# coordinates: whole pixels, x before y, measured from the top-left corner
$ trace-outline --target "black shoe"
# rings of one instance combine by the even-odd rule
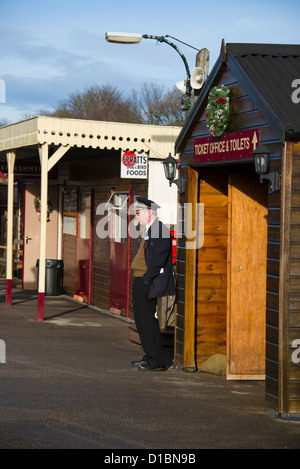
[[[141,364],[147,364],[147,362],[146,361],[142,359],[143,360],[135,360],[131,362],[131,364],[133,367],[137,367]]]
[[[156,366],[146,362],[142,362],[138,365],[138,369],[141,371],[165,371],[165,367],[164,365],[160,366]]]

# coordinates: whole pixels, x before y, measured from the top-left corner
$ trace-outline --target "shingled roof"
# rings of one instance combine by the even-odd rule
[[[292,101],[292,94],[295,90],[292,86],[292,82],[296,79],[300,79],[300,45],[254,44],[228,44],[228,51],[236,60],[243,69],[254,84],[258,91],[265,99],[268,104],[273,110],[283,124],[286,132],[300,132],[300,104],[297,104]]]
[[[184,126],[177,139],[175,147],[177,152],[191,124],[196,116],[224,61],[238,79],[245,90],[273,127],[281,140],[295,138],[300,138],[300,103],[293,102],[292,95],[296,90],[292,85],[293,81],[300,78],[300,45],[265,44],[243,43],[229,43],[221,49],[221,53],[204,86]]]

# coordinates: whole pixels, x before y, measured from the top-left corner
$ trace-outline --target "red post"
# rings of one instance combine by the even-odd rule
[[[12,279],[7,279],[6,284],[6,305],[12,306]]]
[[[90,235],[89,256],[89,281],[88,300],[88,304],[91,304],[92,286],[93,285],[92,280],[92,264],[93,244],[93,234],[94,216],[93,212],[94,208],[94,189],[91,189],[91,204],[90,225]]]
[[[127,237],[128,241],[127,246],[128,249],[127,254],[127,288],[126,313],[126,317],[129,318],[130,312],[130,272],[131,252],[131,240],[129,231],[128,227],[131,220],[131,214],[129,213],[131,209],[132,197],[132,190],[133,189],[129,188],[128,205],[128,216],[127,221],[128,219],[127,228]]]
[[[45,293],[39,293],[38,296],[38,311],[37,320],[39,321],[43,321],[44,319],[44,303]]]

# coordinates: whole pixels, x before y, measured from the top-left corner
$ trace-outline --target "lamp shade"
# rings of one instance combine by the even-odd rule
[[[118,43],[130,44],[139,43],[143,37],[141,34],[130,33],[114,32],[108,32],[105,34],[105,38],[107,42]]]
[[[253,152],[254,161],[255,169],[256,173],[259,175],[267,174],[269,170],[270,154],[271,153],[262,143],[258,145],[258,147]]]
[[[170,181],[174,180],[176,175],[176,168],[177,162],[171,155],[171,153],[169,153],[169,155],[163,162],[165,174],[166,179]]]

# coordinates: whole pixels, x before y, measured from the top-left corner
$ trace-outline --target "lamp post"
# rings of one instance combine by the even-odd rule
[[[113,32],[107,32],[105,35],[106,40],[109,42],[121,44],[135,44],[141,42],[142,39],[153,39],[159,42],[163,42],[169,45],[176,50],[181,57],[184,63],[187,77],[185,83],[185,89],[184,96],[182,100],[181,105],[182,110],[188,110],[191,105],[191,94],[192,90],[191,83],[191,76],[189,67],[186,58],[180,50],[174,43],[167,40],[165,36],[157,36],[153,35],[129,33]]]

